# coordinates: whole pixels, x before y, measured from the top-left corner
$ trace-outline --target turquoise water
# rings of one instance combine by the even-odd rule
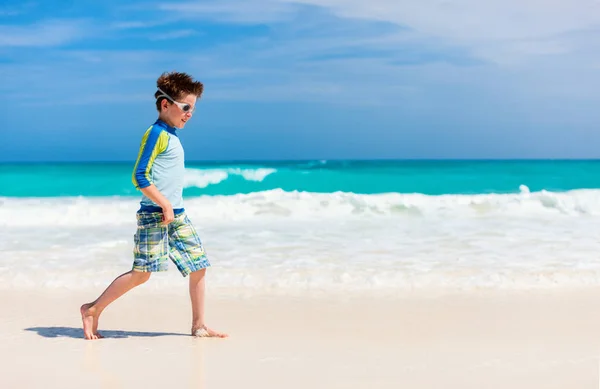
[[[198,228],[216,271],[211,273],[211,287],[232,295],[257,295],[322,293],[402,295],[411,290],[456,290],[600,287],[600,239],[600,161],[302,161],[298,162],[211,163],[188,163],[185,178],[185,211]],[[118,274],[130,269],[140,195],[131,184],[132,163],[0,165],[0,288],[104,288]],[[182,284],[181,276],[171,266],[172,272],[154,277],[150,287],[165,291]]]
[[[185,196],[216,195],[228,195],[278,189],[319,193],[346,192],[361,194],[391,193],[456,194],[516,193],[523,184],[533,191],[563,191],[586,188],[600,188],[600,161],[545,161],[305,161],[283,162],[225,163],[187,163]],[[131,182],[133,163],[20,164],[0,164],[0,196],[8,197],[113,196],[139,196]]]

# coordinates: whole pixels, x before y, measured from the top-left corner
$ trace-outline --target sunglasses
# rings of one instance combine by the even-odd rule
[[[176,105],[185,113],[193,113],[195,109],[195,107],[191,107],[191,105],[190,104],[178,102],[176,101],[162,90],[159,88],[157,88],[161,93],[162,94],[156,97],[158,99],[162,97],[164,97]]]

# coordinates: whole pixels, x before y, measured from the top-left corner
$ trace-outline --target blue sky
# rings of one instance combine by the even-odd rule
[[[51,2],[0,2],[0,92],[3,96],[0,161],[37,161],[130,160],[136,157],[141,134],[156,118],[152,97],[157,76],[165,70],[187,71],[205,84],[205,93],[192,120],[181,133],[188,160],[394,158],[600,158],[600,2],[584,0],[563,1],[511,0],[406,1],[402,0],[228,0],[183,2],[59,0]]]

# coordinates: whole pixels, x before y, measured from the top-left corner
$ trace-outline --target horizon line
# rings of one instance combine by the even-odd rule
[[[518,158],[318,158],[296,159],[208,159],[188,160],[185,164],[204,163],[210,164],[227,163],[241,163],[245,164],[252,163],[296,162],[315,162],[319,161],[330,162],[430,162],[482,162],[493,161],[497,162],[504,161],[584,161],[600,161],[600,157],[592,158],[568,158],[562,157],[558,158],[548,157],[520,157]],[[5,161],[0,161],[0,165],[31,164],[100,164],[112,164],[135,163],[135,160],[50,160],[30,161],[9,160]]]

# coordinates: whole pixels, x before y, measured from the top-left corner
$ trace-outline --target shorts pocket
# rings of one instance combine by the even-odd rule
[[[137,224],[138,228],[145,228],[143,229],[152,228],[158,228],[162,227],[163,218],[162,213],[142,213],[137,215]]]
[[[138,228],[134,236],[134,251],[135,257],[148,261],[160,259],[168,255],[168,250],[167,227],[149,227],[145,226]]]

